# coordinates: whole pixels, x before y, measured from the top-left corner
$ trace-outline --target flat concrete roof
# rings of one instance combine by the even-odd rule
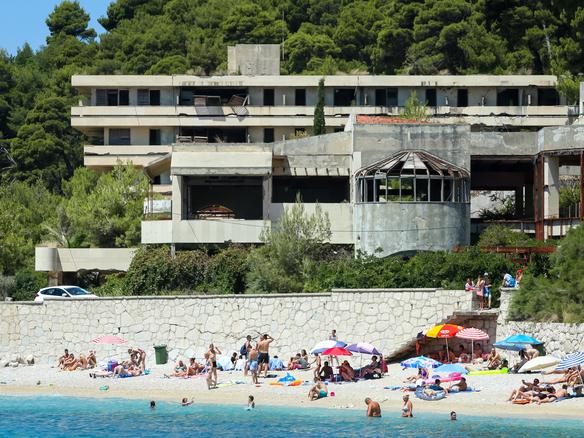
[[[284,87],[316,87],[322,76],[314,75],[300,75],[246,76],[239,75],[227,76],[214,76],[206,77],[191,75],[73,75],[71,81],[73,87],[179,87],[186,86],[209,87],[235,87],[254,86],[263,87],[267,86]],[[557,77],[553,75],[435,75],[421,76],[399,75],[333,75],[324,77],[326,87],[338,87],[374,86],[385,87],[525,87],[529,86],[544,87],[554,87],[557,83]]]

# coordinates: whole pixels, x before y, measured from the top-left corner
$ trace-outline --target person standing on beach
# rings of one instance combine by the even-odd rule
[[[252,383],[254,384],[258,384],[258,356],[259,354],[257,349],[252,346],[250,351],[249,352],[249,357],[248,361],[249,365],[249,371],[251,372],[252,378]]]
[[[248,376],[247,375],[249,368],[249,353],[252,349],[253,348],[251,335],[247,335],[246,339],[240,350],[240,354],[243,356],[246,361],[244,367],[244,376]]]
[[[269,368],[269,349],[270,343],[275,340],[267,334],[265,334],[260,337],[260,341],[258,343],[257,348],[259,353],[258,357],[258,361],[260,369],[258,370],[260,374],[263,368],[264,371],[264,377],[266,379]]]
[[[380,406],[378,402],[372,400],[372,399],[368,397],[365,399],[365,403],[367,406],[367,410],[366,415],[369,417],[381,417],[381,410]]]
[[[315,364],[316,366],[314,373],[314,377],[316,378],[319,377],[322,365],[321,358],[320,354],[317,353],[315,359],[311,364]]]
[[[216,387],[218,378],[217,375],[217,354],[222,354],[220,350],[211,343],[209,346],[209,349],[207,353],[208,357],[208,361],[210,365],[209,374],[211,383],[213,387]]]

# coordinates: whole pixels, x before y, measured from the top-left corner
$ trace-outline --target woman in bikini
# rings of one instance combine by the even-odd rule
[[[131,359],[141,370],[143,372],[145,371],[146,363],[146,355],[145,351],[139,348],[130,348],[128,351],[129,354]]]
[[[217,354],[222,354],[220,350],[212,344],[210,344],[207,354],[210,365],[209,376],[210,374],[210,381],[213,387],[217,387]]]

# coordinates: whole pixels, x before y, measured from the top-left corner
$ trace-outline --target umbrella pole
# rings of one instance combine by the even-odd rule
[[[446,359],[446,363],[450,361],[449,356],[448,339],[449,338],[445,338],[446,342],[446,353],[447,351]]]

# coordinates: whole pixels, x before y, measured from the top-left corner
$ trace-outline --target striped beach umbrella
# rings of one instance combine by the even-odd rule
[[[326,350],[337,347],[344,348],[347,344],[341,341],[330,340],[326,340],[318,343],[311,349],[309,353],[312,354],[316,355],[317,354],[321,354]]]
[[[570,368],[574,368],[580,365],[584,364],[584,352],[580,352],[569,355],[560,362],[556,368],[556,370],[565,370]]]
[[[454,335],[458,338],[466,340],[478,341],[489,340],[489,335],[485,332],[479,329],[475,328],[465,328]]]
[[[98,337],[96,338],[91,340],[90,342],[95,344],[118,345],[124,344],[128,342],[122,338],[118,336],[105,336]]]

